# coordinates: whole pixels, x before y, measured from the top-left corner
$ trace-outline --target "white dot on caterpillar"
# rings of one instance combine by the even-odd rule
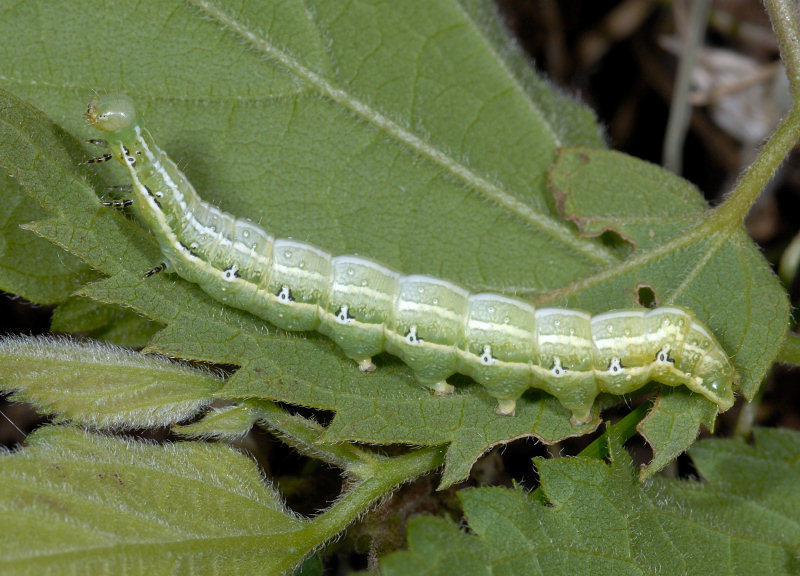
[[[223,279],[227,281],[232,281],[239,277],[238,271],[238,267],[235,263],[234,265],[227,269],[223,271]]]
[[[480,356],[480,360],[483,365],[491,365],[496,363],[497,359],[491,355],[491,348],[488,344],[483,347],[483,351]]]
[[[665,346],[656,354],[656,361],[663,364],[670,363],[674,363],[674,361],[670,358],[669,354],[670,346]]]
[[[621,362],[619,358],[615,357],[611,359],[608,370],[612,374],[618,374],[622,369]]]
[[[411,345],[419,345],[423,343],[422,339],[417,337],[417,326],[411,326],[408,332],[405,336],[406,342]]]
[[[285,285],[283,285],[277,294],[279,301],[287,303],[294,301],[291,291],[289,287]]]
[[[342,305],[336,313],[336,319],[338,323],[343,324],[352,324],[355,319],[349,315],[349,307],[346,305]]]
[[[567,372],[566,368],[562,367],[560,357],[554,357],[553,364],[551,371],[553,375],[558,377],[563,376]]]

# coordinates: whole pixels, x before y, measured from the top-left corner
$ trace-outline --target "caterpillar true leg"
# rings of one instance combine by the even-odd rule
[[[167,268],[167,264],[163,262],[151,269],[146,273],[143,276],[143,278],[148,278],[163,271]]]
[[[100,163],[108,161],[112,159],[114,155],[107,153],[97,157],[95,157],[85,161],[83,164],[87,164]]]
[[[113,207],[118,208],[131,206],[133,203],[133,201],[129,199],[128,200],[116,201],[104,201],[100,204],[107,207]]]

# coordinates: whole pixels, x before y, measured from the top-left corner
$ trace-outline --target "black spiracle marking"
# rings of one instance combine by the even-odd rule
[[[161,209],[161,204],[152,191],[148,186],[144,185],[144,188],[148,195],[151,197],[158,208]]]
[[[278,299],[284,302],[294,302],[295,300],[291,290],[288,286],[282,286],[275,295],[279,298]]]
[[[350,314],[348,306],[341,306],[335,313],[336,316],[341,323],[346,323],[350,320],[355,320],[354,316]]]
[[[194,257],[200,259],[199,255],[192,250],[186,245],[183,242],[179,241],[179,243],[182,249],[187,253]]]

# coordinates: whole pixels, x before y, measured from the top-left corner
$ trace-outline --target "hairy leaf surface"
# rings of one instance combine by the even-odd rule
[[[459,492],[472,534],[466,534],[450,520],[422,516],[410,522],[408,551],[391,554],[380,563],[385,576],[451,574],[455,571],[472,574],[653,574],[698,575],[713,574],[772,575],[795,574],[800,568],[800,500],[794,487],[800,479],[800,436],[797,432],[758,429],[754,448],[733,440],[702,440],[690,452],[704,482],[654,479],[639,483],[628,455],[618,446],[612,446],[612,464],[586,458],[536,460],[541,482],[541,499],[520,489],[484,488]]]

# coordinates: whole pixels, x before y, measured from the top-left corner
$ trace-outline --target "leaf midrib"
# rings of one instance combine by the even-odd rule
[[[536,210],[486,178],[476,173],[464,164],[399,124],[323,76],[304,65],[293,56],[273,43],[268,35],[259,33],[224,11],[210,0],[186,0],[192,5],[233,33],[259,52],[272,59],[319,92],[323,96],[340,105],[344,108],[445,170],[466,186],[518,217],[540,232],[554,239],[597,264],[610,265],[619,262],[619,258],[610,250],[593,240],[580,237],[569,224],[548,214]],[[514,78],[495,51],[490,51],[508,77]],[[551,136],[555,145],[560,144],[551,127],[542,120],[542,124]],[[524,92],[515,81],[519,90]]]

